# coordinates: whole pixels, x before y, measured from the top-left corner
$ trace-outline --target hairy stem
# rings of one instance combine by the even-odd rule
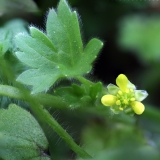
[[[36,94],[31,96],[35,99],[41,104],[49,106],[52,106],[52,108],[60,108],[58,109],[67,108],[68,106],[68,104],[59,97],[53,96],[49,94]],[[0,95],[4,96],[8,96],[8,97],[17,99],[22,100],[27,100],[26,97],[23,92],[19,89],[18,88],[6,85],[0,85]]]
[[[40,117],[42,117],[43,121],[44,121],[50,125],[53,130],[69,145],[71,149],[81,157],[84,158],[90,158],[92,157],[79,146],[76,144],[72,138],[61,126],[50,114],[46,109],[44,109],[42,105],[49,105],[53,107],[60,108],[67,108],[68,106],[68,104],[61,99],[61,98],[47,94],[43,94],[29,95],[31,94],[27,91],[23,92],[24,88],[22,91],[20,89],[10,86],[4,85],[0,85],[0,95],[3,96],[7,96],[11,98],[14,98],[27,101],[30,103],[32,111]],[[144,117],[149,118],[153,120],[158,121],[160,124],[160,111],[152,107],[147,107],[143,115]],[[83,77],[78,77],[77,79],[83,84],[89,85],[93,85],[93,82],[92,82],[88,80]],[[95,112],[95,114],[97,113],[98,111]]]
[[[42,106],[38,103],[33,100],[32,101],[31,103],[32,109],[36,114],[41,115],[41,118],[48,123],[53,130],[65,141],[74,152],[78,155],[83,158],[91,158],[91,157],[88,153],[75,143],[73,139],[61,126],[50,114],[47,110],[42,107],[44,106]]]
[[[0,94],[1,96],[5,96],[22,100],[26,100],[30,104],[31,108],[31,110],[48,124],[69,146],[71,149],[81,157],[84,158],[90,158],[92,157],[79,146],[75,143],[73,139],[61,126],[50,114],[40,103],[50,105],[58,105],[57,107],[61,106],[67,107],[67,104],[61,100],[54,96],[48,95],[39,94],[37,95],[31,96],[28,91],[27,91],[23,89],[23,92],[20,90],[14,87],[5,85],[0,85]]]
[[[80,76],[76,78],[78,79],[77,80],[81,82],[82,84],[89,85],[89,86],[94,84],[95,83],[81,76]]]

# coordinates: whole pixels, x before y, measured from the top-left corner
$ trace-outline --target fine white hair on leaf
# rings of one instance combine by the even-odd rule
[[[35,28],[46,34],[45,31],[45,29],[41,27],[34,24],[30,24],[29,27],[30,28]]]

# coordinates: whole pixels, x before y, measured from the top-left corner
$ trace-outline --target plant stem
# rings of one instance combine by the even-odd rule
[[[11,98],[14,98],[27,101],[31,104],[31,108],[33,112],[43,118],[43,120],[49,124],[53,130],[55,130],[58,135],[69,145],[71,149],[81,157],[84,158],[91,158],[91,156],[75,143],[71,136],[63,129],[55,119],[51,116],[49,112],[39,104],[48,105],[58,108],[67,108],[68,106],[69,105],[60,98],[48,94],[44,94],[30,95],[28,91],[25,92],[27,93],[22,92],[20,89],[10,86],[4,85],[0,85],[0,95],[5,96],[7,96]],[[158,121],[160,124],[160,112],[158,109],[151,107],[147,107],[143,115],[144,117],[149,118],[153,120]],[[77,79],[82,83],[87,85],[91,85],[94,83],[82,77],[78,77]]]
[[[31,96],[33,97],[33,98],[37,100],[40,104],[44,105],[51,106],[54,108],[58,108],[60,109],[67,108],[68,106],[68,104],[59,97],[53,96],[49,94],[36,94]],[[23,92],[19,89],[18,88],[6,85],[0,85],[0,95],[4,96],[8,96],[8,97],[17,99],[22,100],[27,100]]]
[[[39,101],[43,103],[44,102],[45,104],[49,102],[50,104],[57,105],[62,105],[62,107],[64,103],[65,107],[66,107],[67,104],[62,101],[57,101],[55,100],[59,98],[49,95],[45,95],[41,94],[35,96],[31,96],[28,91],[27,91],[23,89],[24,92],[23,92],[16,88],[11,86],[4,85],[0,85],[0,95],[5,96],[7,96],[11,98],[17,98],[15,99],[25,100],[29,102],[31,107],[31,110],[42,119],[49,125],[50,125],[53,130],[69,145],[71,149],[81,157],[84,158],[90,158],[92,157],[79,146],[75,143],[73,139],[61,126],[50,114],[42,105],[40,105]],[[47,101],[47,97],[50,96],[48,99],[50,101]],[[50,100],[53,98],[53,101]],[[45,98],[45,102],[44,100]],[[39,96],[40,95],[40,98]],[[41,98],[42,97],[44,98]]]
[[[57,134],[68,144],[71,149],[81,157],[84,158],[92,158],[88,153],[75,143],[73,139],[61,126],[50,114],[47,110],[45,110],[42,106],[37,104],[34,108],[33,106],[32,108],[34,111],[34,113],[37,113],[43,117],[43,118],[50,126],[54,131],[56,131]]]
[[[78,80],[83,84],[88,85],[89,85],[89,86],[94,84],[95,83],[81,76],[77,77],[76,76],[77,80]]]

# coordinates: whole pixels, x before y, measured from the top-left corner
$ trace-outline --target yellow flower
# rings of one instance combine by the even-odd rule
[[[148,96],[148,93],[144,90],[136,90],[136,88],[134,84],[132,84],[124,74],[120,74],[116,79],[116,82],[117,86],[110,84],[107,86],[108,92],[110,94],[104,95],[101,99],[101,101],[104,106],[110,106],[112,111],[115,113],[119,113],[119,112],[123,111],[126,113],[132,113],[134,112],[139,115],[143,113],[145,109],[144,105],[140,102],[143,100]]]

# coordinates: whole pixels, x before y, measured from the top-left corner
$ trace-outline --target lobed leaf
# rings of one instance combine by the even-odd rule
[[[37,41],[33,38],[32,37],[21,34],[17,36],[17,45],[18,43],[20,47],[19,47],[23,52],[16,52],[16,55],[20,61],[21,60],[24,63],[33,68],[35,69],[30,69],[22,73],[17,79],[18,81],[28,85],[32,85],[33,87],[33,93],[42,92],[40,91],[48,90],[51,85],[57,80],[60,75],[60,73],[57,64],[52,61],[51,61],[54,57],[54,51],[52,47],[52,50],[49,50],[45,44],[44,47],[42,42],[42,44],[42,48],[39,47],[38,42],[40,45],[41,41]],[[48,49],[48,54],[46,54],[46,52]],[[51,51],[53,54],[50,54]],[[27,55],[26,53],[27,51]]]
[[[78,61],[77,66],[77,70],[81,70],[82,73],[81,74],[85,73],[89,73],[90,72],[92,68],[92,64],[95,59],[97,58],[97,54],[98,54],[103,45],[103,43],[99,40],[95,38],[93,38],[93,40],[92,38],[86,46],[84,50],[83,56],[80,57],[82,58]]]
[[[30,27],[30,36],[22,34],[17,35],[16,38],[17,44],[20,50],[21,51],[16,53],[18,59],[27,65],[32,68],[28,72],[26,71],[19,76],[17,80],[25,84],[34,86],[32,93],[42,92],[49,89],[55,82],[61,78],[71,78],[83,75],[91,71],[91,65],[99,52],[103,45],[101,41],[97,39],[93,39],[87,44],[84,49],[83,46],[78,19],[76,11],[72,11],[65,0],[61,0],[57,8],[57,13],[54,9],[50,9],[48,15],[46,25],[46,34],[34,27]],[[31,79],[33,75],[33,80]]]

